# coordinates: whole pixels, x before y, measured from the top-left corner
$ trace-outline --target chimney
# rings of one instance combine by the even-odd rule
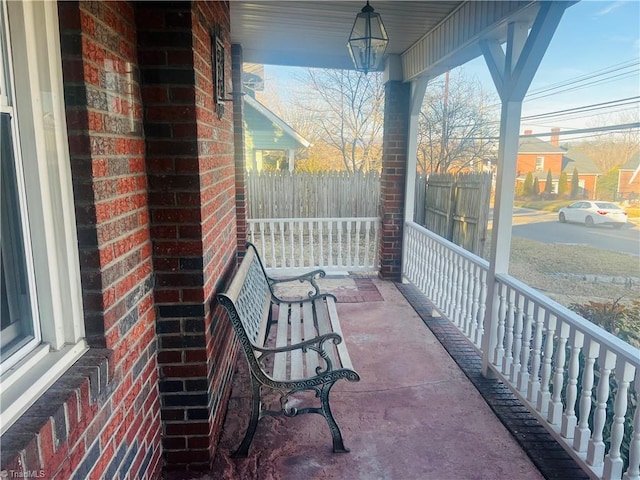
[[[524,130],[524,135],[532,135],[533,133],[533,131],[531,130]]]
[[[552,134],[550,138],[550,143],[555,147],[559,147],[559,136],[560,128],[556,127],[551,129]]]

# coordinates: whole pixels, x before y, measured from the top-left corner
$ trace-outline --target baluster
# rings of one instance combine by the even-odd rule
[[[275,268],[276,267],[277,267],[276,255],[275,228],[275,224],[272,220],[268,222],[269,226],[270,235],[271,243],[271,266]]]
[[[529,379],[528,394],[527,399],[533,403],[536,401],[537,395],[540,388],[540,377],[539,379],[541,360],[542,336],[545,320],[544,322],[545,316],[549,314],[537,305],[533,308],[535,312],[534,317],[535,321],[530,375]]]
[[[469,295],[470,285],[470,274],[469,270],[471,263],[469,260],[462,258],[462,297],[461,306],[462,304],[461,316],[463,323],[463,332],[466,337],[470,338],[469,332],[471,319],[470,315],[471,311],[471,296]]]
[[[494,351],[493,363],[498,367],[502,365],[504,354],[505,319],[507,309],[506,294],[506,285],[503,284],[496,280],[496,291],[498,306],[497,310],[496,335],[496,345]]]
[[[281,221],[278,222],[280,233],[281,255],[281,266],[282,268],[286,268],[286,255],[285,248],[286,244],[285,231],[285,222]]]
[[[480,272],[481,267],[474,263],[472,266],[472,297],[471,318],[471,322],[469,334],[469,337],[475,344],[477,340],[477,333],[479,309],[480,301],[479,303],[481,289]]]
[[[633,422],[633,428],[629,446],[629,453],[628,457],[629,461],[629,465],[627,470],[623,477],[623,480],[640,480],[640,405],[637,403],[640,399],[640,368],[635,371],[634,390],[636,402],[636,407]]]
[[[313,266],[314,264],[320,266],[324,266],[323,247],[322,222],[318,220],[318,229],[319,251],[319,257],[316,263],[315,259],[315,255],[314,246],[315,242],[314,235],[314,222],[310,221],[308,225],[309,229],[309,243],[311,247],[310,250],[310,265]]]
[[[255,245],[255,223],[253,222],[248,222],[249,228],[249,230],[250,242]]]
[[[452,251],[452,265],[453,269],[452,286],[452,316],[451,321],[459,328],[461,327],[460,314],[461,285],[460,256]]]
[[[426,276],[427,270],[425,267],[427,253],[424,249],[424,245],[417,233],[412,227],[411,232],[414,250],[413,251],[414,255],[412,267],[412,276],[414,284],[419,288],[422,293],[426,293],[425,286],[426,288]]]
[[[594,364],[599,351],[599,345],[591,339],[587,339],[583,353],[586,356],[582,379],[582,390],[580,400],[580,413],[579,422],[575,429],[574,436],[573,449],[579,452],[585,452],[591,433],[589,426],[589,418],[591,410],[591,400],[594,381]]]
[[[360,261],[360,253],[361,241],[360,236],[361,224],[362,220],[357,220],[355,226],[356,224],[355,240],[356,238],[355,251],[355,262],[356,266],[361,267],[365,267],[366,265]]]
[[[334,266],[333,261],[333,221],[329,220],[328,223],[328,246],[327,244],[328,252],[328,265],[332,267]]]
[[[291,267],[295,267],[295,259],[294,238],[294,222],[290,220],[289,225],[289,230],[290,248],[289,263]]]
[[[599,374],[598,385],[596,391],[596,406],[593,417],[593,428],[591,438],[588,443],[587,458],[587,463],[592,466],[598,467],[602,465],[604,456],[605,448],[603,433],[606,421],[607,413],[607,403],[609,399],[610,389],[610,377],[611,371],[615,366],[616,356],[608,350],[604,350],[600,355],[598,360],[599,368]]]
[[[340,219],[336,221],[337,234],[338,256],[338,266],[342,267],[344,265],[343,260],[342,250],[343,248],[342,235],[343,227],[343,223]]]
[[[370,221],[366,221],[365,226],[365,235],[364,258],[364,265],[369,267],[370,240],[370,233],[371,223]]]
[[[525,302],[525,318],[523,332],[523,345],[521,357],[521,366],[517,387],[521,394],[526,397],[528,393],[529,376],[529,372],[528,368],[531,349],[531,342],[533,323],[534,304],[532,300],[526,297]]]
[[[441,272],[441,274],[436,277],[436,284],[435,297],[432,299],[439,308],[443,305],[443,288],[445,275],[446,273],[444,269],[445,268],[444,257],[444,252],[442,252],[440,245],[436,243],[435,248],[437,253],[436,256],[436,272]]]
[[[451,319],[453,315],[454,299],[455,301],[454,292],[454,274],[455,270],[453,258],[453,253],[448,247],[443,247],[446,252],[447,269],[445,297],[445,309],[447,317]]]
[[[517,292],[516,293],[514,321],[514,334],[512,363],[509,374],[509,378],[514,385],[517,385],[518,380],[518,376],[521,366],[520,362],[522,349],[522,341],[524,317],[524,296]]]
[[[429,238],[425,236],[421,236],[421,241],[423,244],[423,248],[426,252],[427,258],[425,261],[425,267],[422,273],[426,279],[425,279],[427,290],[423,290],[430,300],[435,301],[436,288],[435,279],[433,275],[437,261],[435,254],[434,248]]]
[[[435,287],[432,274],[435,267],[435,253],[429,238],[421,235],[420,240],[422,256],[421,257],[421,270],[420,274],[423,280],[423,292],[428,296],[430,300],[434,300],[433,295],[435,291]]]
[[[510,375],[512,363],[513,363],[513,351],[514,329],[514,315],[515,317],[514,306],[515,290],[511,288],[507,288],[507,309],[505,323],[504,356],[502,360],[502,371],[506,376]]]
[[[551,425],[559,425],[562,418],[562,411],[563,407],[562,400],[562,390],[564,382],[564,377],[566,358],[566,346],[569,333],[569,325],[562,321],[558,321],[556,332],[558,340],[555,359],[555,366],[553,384],[553,393],[549,404],[547,420]]]
[[[575,409],[577,398],[577,386],[580,369],[579,359],[584,340],[584,336],[581,332],[577,331],[575,326],[571,326],[569,335],[570,341],[570,348],[571,352],[569,361],[568,376],[566,394],[566,406],[562,417],[561,436],[567,439],[573,439],[577,423],[577,419]]]
[[[549,386],[551,380],[552,362],[554,351],[554,334],[556,327],[556,316],[547,312],[545,318],[544,347],[541,372],[541,387],[537,397],[536,409],[544,416],[547,412],[550,399],[550,390]]]
[[[265,233],[264,222],[260,221],[262,222],[259,222],[260,227],[260,235],[261,243],[260,254],[263,259],[267,259],[265,240]],[[266,263],[265,266],[266,268]]]
[[[604,465],[603,478],[608,479],[620,479],[622,475],[623,463],[620,453],[620,449],[624,435],[624,426],[628,402],[628,393],[629,385],[633,378],[635,368],[626,361],[620,359],[615,371],[615,377],[617,388],[614,404],[614,409],[610,437],[610,446],[609,451],[604,460]],[[639,410],[638,405],[635,410]]]
[[[348,220],[346,222],[347,245],[347,258],[346,260],[349,267],[353,265],[352,250],[352,238],[351,234],[352,228],[352,222]]]
[[[299,267],[303,267],[305,266],[304,261],[304,249],[303,245],[304,229],[305,223],[306,222],[302,221],[298,224],[299,226],[299,236],[298,240],[299,244]]]
[[[374,227],[374,240],[372,245],[373,251],[373,258],[372,267],[378,268],[379,257],[379,253],[378,248],[381,223],[379,220],[376,220],[373,225]]]
[[[412,227],[410,230],[412,241],[412,259],[411,278],[413,283],[424,293],[424,277],[423,273],[425,272],[423,265],[424,260],[423,255],[424,253],[422,244],[419,240],[417,233]]]
[[[482,344],[484,332],[484,318],[486,310],[487,284],[487,271],[481,268],[480,279],[480,284],[479,307],[477,319],[477,331],[475,340],[475,344],[479,349]]]

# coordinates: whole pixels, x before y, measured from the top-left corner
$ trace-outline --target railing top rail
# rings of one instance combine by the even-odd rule
[[[312,218],[265,218],[247,219],[247,222],[251,223],[262,222],[301,222],[318,221],[322,222],[333,221],[340,221],[344,222],[351,221],[379,221],[381,217],[314,217]]]
[[[416,230],[432,239],[437,241],[467,260],[479,266],[488,270],[489,266],[489,262],[488,261],[477,256],[459,246],[432,232],[417,223],[410,221],[406,221],[405,225]]]
[[[640,349],[633,346],[600,327],[590,322],[566,307],[545,296],[526,284],[506,274],[497,274],[495,280],[515,289],[526,297],[531,299],[561,320],[564,321],[577,328],[580,333],[596,342],[603,347],[619,356],[622,356],[628,362],[640,369]]]

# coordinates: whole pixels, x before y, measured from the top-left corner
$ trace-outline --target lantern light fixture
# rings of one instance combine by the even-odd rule
[[[368,0],[366,4],[361,11],[356,17],[347,45],[356,70],[366,73],[380,69],[389,39],[380,15],[381,14],[375,13]]]

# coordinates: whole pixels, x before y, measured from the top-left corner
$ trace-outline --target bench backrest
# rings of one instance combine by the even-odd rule
[[[227,309],[235,331],[247,355],[250,355],[251,345],[264,346],[268,318],[271,306],[271,291],[258,256],[253,248],[248,248],[239,268],[226,293],[217,295],[220,303]]]

